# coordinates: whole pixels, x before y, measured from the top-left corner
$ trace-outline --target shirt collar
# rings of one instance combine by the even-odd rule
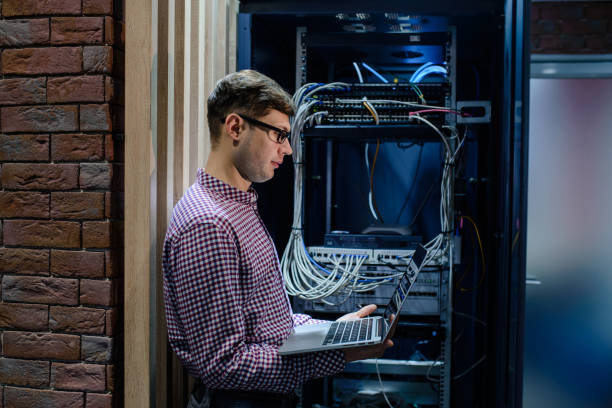
[[[197,172],[197,178],[198,182],[202,187],[220,195],[230,200],[246,204],[254,204],[257,202],[258,194],[252,186],[245,192],[218,179],[206,173],[204,169],[199,168]]]

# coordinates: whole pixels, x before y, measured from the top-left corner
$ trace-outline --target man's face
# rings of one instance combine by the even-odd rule
[[[274,171],[279,167],[283,160],[285,155],[291,154],[292,150],[288,139],[281,144],[277,143],[277,135],[275,131],[255,125],[244,123],[245,132],[243,140],[239,143],[233,155],[233,161],[234,165],[242,177],[247,181],[260,183],[269,180],[274,176]],[[289,131],[290,127],[289,119],[287,115],[277,110],[271,110],[267,115],[255,119],[275,127]]]

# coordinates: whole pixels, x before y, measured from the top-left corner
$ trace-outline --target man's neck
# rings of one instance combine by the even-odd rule
[[[238,189],[246,192],[251,185],[250,181],[244,179],[233,164],[228,160],[223,160],[221,155],[212,151],[209,156],[208,160],[205,167],[205,172],[210,175]]]

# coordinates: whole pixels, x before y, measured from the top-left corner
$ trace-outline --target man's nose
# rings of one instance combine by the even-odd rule
[[[293,151],[292,150],[290,142],[288,138],[281,144],[281,153],[284,155],[291,155]]]

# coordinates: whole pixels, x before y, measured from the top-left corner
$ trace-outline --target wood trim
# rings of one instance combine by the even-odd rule
[[[151,124],[151,83],[152,51],[152,0],[131,0],[125,3],[126,14],[125,93],[125,264],[125,293],[124,326],[125,340],[124,363],[124,378],[125,406],[132,408],[150,408],[150,317],[149,313],[150,301],[150,262],[151,218],[150,214],[151,180],[154,165]]]
[[[154,294],[153,305],[155,314],[152,318],[151,323],[155,329],[152,334],[153,347],[152,348],[154,369],[151,374],[155,387],[153,393],[157,407],[166,407],[168,391],[168,371],[159,367],[167,367],[168,342],[163,293],[162,253],[168,220],[168,206],[174,203],[168,203],[167,191],[169,187],[167,174],[168,170],[168,94],[169,90],[168,55],[169,49],[168,38],[169,24],[168,15],[169,7],[168,0],[158,0],[157,43],[157,93],[155,114],[157,119],[156,134],[156,174],[156,204],[153,208],[156,213],[151,216],[156,216],[155,233],[155,267],[152,278],[154,282]]]

